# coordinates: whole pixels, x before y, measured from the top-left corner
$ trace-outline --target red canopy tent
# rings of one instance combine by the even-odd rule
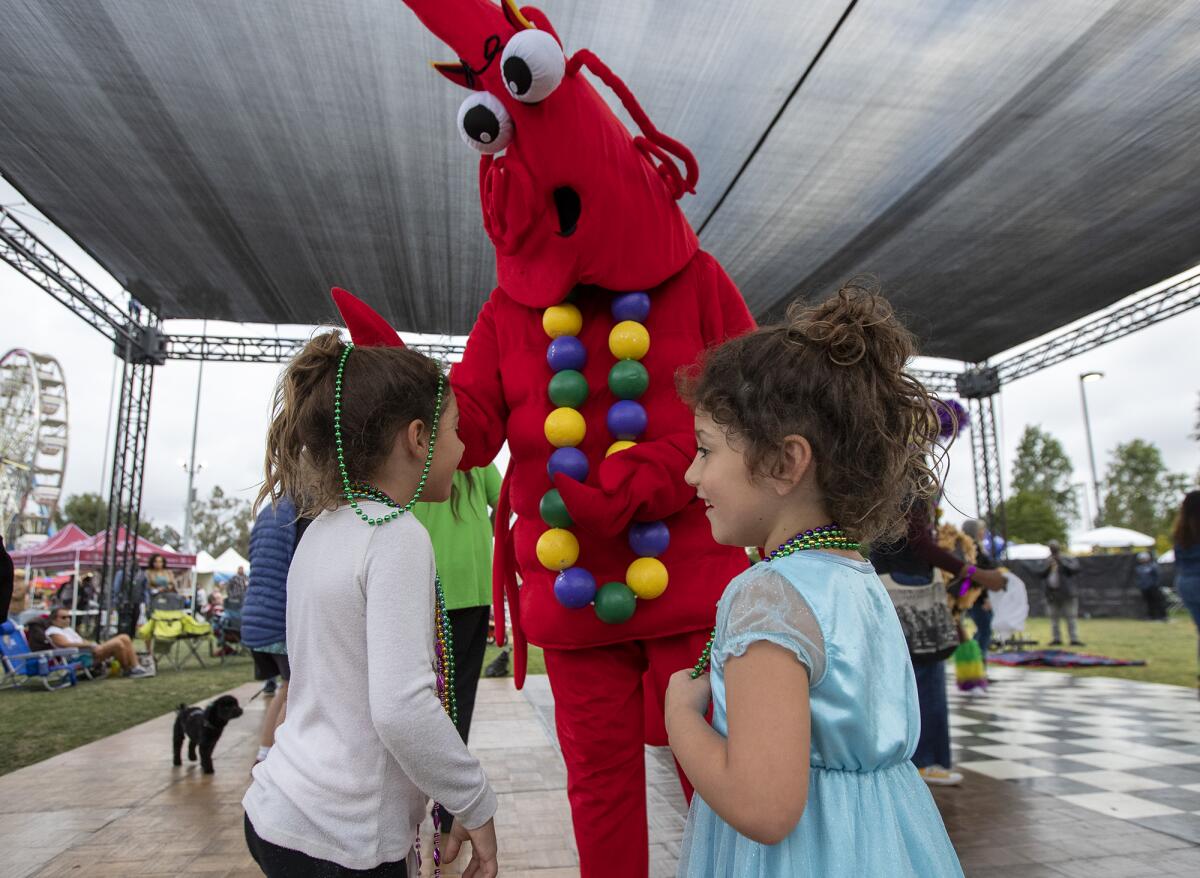
[[[92,537],[73,524],[69,524],[42,544],[31,549],[11,552],[14,564],[33,569],[59,569],[70,566],[87,567],[102,567],[108,542],[108,531],[103,531]],[[168,569],[190,570],[195,564],[196,555],[168,551],[139,535],[136,539],[136,558],[139,567],[145,567],[152,555],[159,554],[164,558]],[[118,532],[118,544],[123,550],[126,539],[126,531],[122,527]]]

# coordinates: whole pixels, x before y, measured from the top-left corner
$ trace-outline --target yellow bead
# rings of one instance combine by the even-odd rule
[[[621,440],[610,445],[605,454],[605,457],[608,457],[619,452],[635,446],[637,443],[633,441]]]
[[[562,304],[547,308],[543,314],[543,327],[548,336],[552,338],[557,338],[561,336],[577,336],[582,328],[583,322],[582,315],[578,307],[572,304]]]
[[[573,447],[581,444],[586,432],[586,424],[582,415],[575,409],[564,407],[560,407],[551,412],[546,419],[544,427],[545,436],[550,443],[556,447]]]
[[[577,538],[568,530],[557,528],[546,530],[539,538],[536,547],[536,553],[541,564],[548,569],[556,571],[561,571],[574,565],[579,555],[579,546]]]
[[[649,350],[650,344],[650,336],[645,326],[634,321],[624,321],[615,325],[610,333],[609,340],[609,349],[617,359],[641,360]]]
[[[639,599],[653,599],[658,597],[666,590],[669,579],[668,571],[663,563],[656,558],[648,557],[637,558],[628,568],[626,576],[626,583]]]

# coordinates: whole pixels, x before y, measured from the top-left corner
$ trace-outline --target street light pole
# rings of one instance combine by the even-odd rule
[[[1093,371],[1080,374],[1079,378],[1086,437],[1092,480],[1096,517],[1091,523],[1092,527],[1096,525],[1101,513],[1100,487],[1097,472],[1085,385],[1089,382],[1104,378],[1104,372]]]
[[[204,360],[199,363],[190,456],[186,466],[188,476],[185,505],[185,513],[183,537],[183,551],[188,552],[193,552],[192,537],[192,513],[194,502],[194,477],[198,469],[196,465],[196,450],[203,370]],[[206,335],[207,321],[204,321],[202,335]]]

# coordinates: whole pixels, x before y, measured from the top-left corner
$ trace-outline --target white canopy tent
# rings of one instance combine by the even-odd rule
[[[218,574],[234,575],[240,567],[244,568],[244,572],[248,574],[250,567],[249,561],[242,556],[231,546],[213,560],[213,573]]]
[[[1071,542],[1072,546],[1086,546],[1090,548],[1146,548],[1155,546],[1155,538],[1131,529],[1109,526],[1104,526],[1076,535]]]

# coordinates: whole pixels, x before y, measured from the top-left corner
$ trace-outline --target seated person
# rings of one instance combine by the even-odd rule
[[[67,609],[59,607],[50,611],[49,625],[46,629],[46,637],[55,648],[77,648],[91,653],[94,661],[99,664],[114,658],[119,662],[123,670],[123,675],[135,677],[145,676],[148,672],[139,665],[136,652],[129,636],[125,634],[120,634],[100,644],[85,640],[70,625],[70,615]]]

